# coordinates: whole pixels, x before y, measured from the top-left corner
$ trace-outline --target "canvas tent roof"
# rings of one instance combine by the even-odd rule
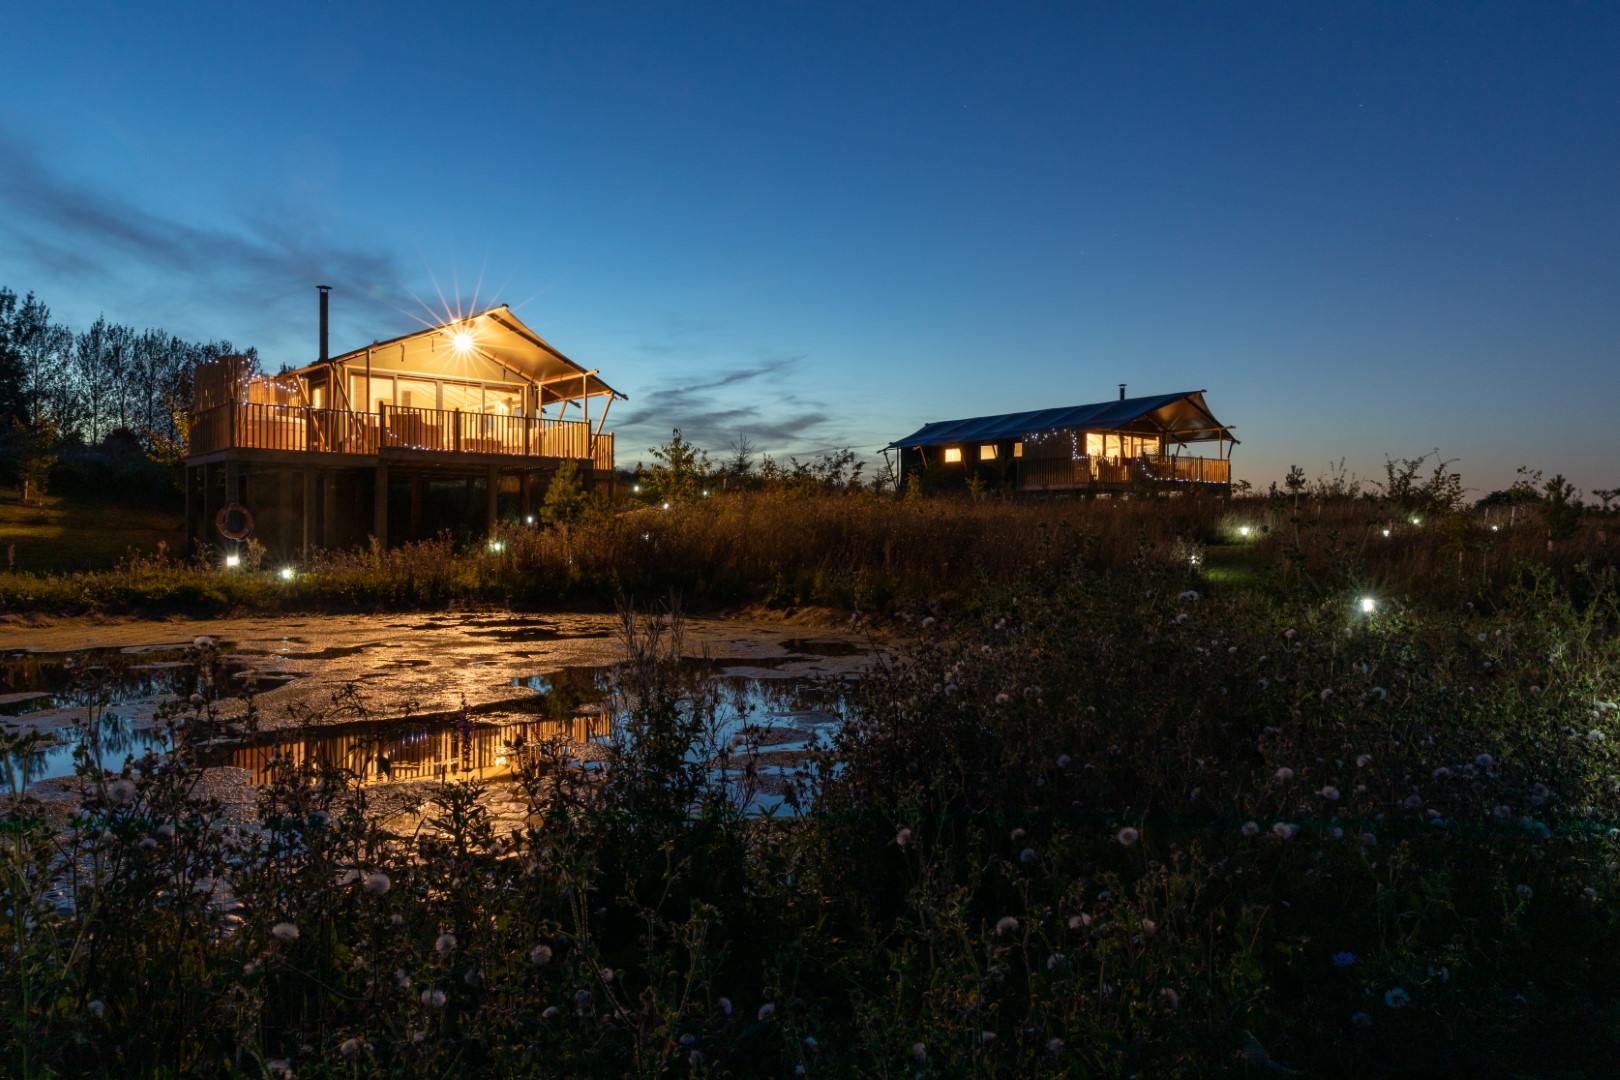
[[[576,398],[587,392],[592,395],[608,394],[625,401],[627,397],[561,353],[518,319],[505,304],[458,319],[332,357],[331,365],[364,363],[367,352],[402,346],[433,352],[435,371],[454,364],[456,335],[466,333],[472,345],[467,351],[541,384],[544,402]],[[304,375],[326,366],[317,362],[291,374]]]
[[[1233,439],[1229,428],[1216,420],[1205,404],[1202,390],[930,423],[910,435],[890,443],[888,448],[910,448],[1015,439],[1037,432],[1068,429],[1168,435],[1173,441],[1188,442]]]

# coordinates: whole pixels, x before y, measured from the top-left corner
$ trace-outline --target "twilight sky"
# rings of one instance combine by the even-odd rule
[[[447,303],[506,303],[553,344],[631,396],[610,415],[625,464],[677,426],[718,456],[739,433],[776,454],[877,447],[932,420],[1103,400],[1124,380],[1133,395],[1199,389],[1240,438],[1234,473],[1263,487],[1297,461],[1314,477],[1342,458],[1360,476],[1381,476],[1384,458],[1442,450],[1477,495],[1507,484],[1520,464],[1564,473],[1585,490],[1620,483],[1620,4],[1091,4],[803,3],[350,4],[76,3],[14,6],[0,70],[0,285],[37,293],[71,326],[108,319],[259,346],[268,370],[315,359],[317,282],[333,283],[333,351],[408,332]]]

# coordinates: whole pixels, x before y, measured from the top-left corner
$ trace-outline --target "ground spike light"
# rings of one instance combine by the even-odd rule
[[[296,572],[293,566],[290,565],[282,567],[279,573],[280,578],[284,581],[290,582],[295,580]]]
[[[1375,612],[1377,605],[1376,599],[1371,596],[1362,596],[1358,602],[1358,606],[1361,612],[1365,615],[1371,615]]]

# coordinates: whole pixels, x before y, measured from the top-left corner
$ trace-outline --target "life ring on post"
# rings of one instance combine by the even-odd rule
[[[239,542],[248,538],[254,530],[254,517],[251,511],[240,503],[232,502],[222,507],[216,515],[214,523],[219,533],[226,539]]]

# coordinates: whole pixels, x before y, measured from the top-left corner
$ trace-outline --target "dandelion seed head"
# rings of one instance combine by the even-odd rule
[[[1410,995],[1402,988],[1396,987],[1386,991],[1384,998],[1386,1006],[1392,1009],[1400,1009],[1406,1007],[1410,1002]]]
[[[298,939],[300,935],[299,929],[293,922],[283,921],[273,925],[271,929],[272,936],[283,943],[289,943]]]
[[[381,897],[389,891],[391,884],[389,877],[383,872],[372,872],[364,878],[364,888],[371,895]]]
[[[430,988],[422,991],[420,998],[422,1005],[427,1008],[438,1009],[444,1007],[446,1000],[446,995],[441,989]]]
[[[1285,783],[1291,781],[1295,775],[1294,769],[1285,766],[1276,770],[1274,777],[1276,781]]]
[[[1337,802],[1340,798],[1340,790],[1332,785],[1322,787],[1318,794],[1324,799],[1331,802]]]
[[[1291,824],[1283,822],[1276,822],[1272,827],[1272,833],[1279,838],[1284,840],[1291,839],[1297,831],[1297,827]]]
[[[138,792],[136,784],[128,778],[120,778],[107,786],[107,796],[109,801],[116,805],[127,805],[136,799]]]
[[[543,966],[550,963],[553,957],[553,952],[550,946],[545,944],[538,944],[530,951],[529,956],[531,963],[537,966]]]
[[[454,934],[450,932],[445,932],[438,936],[434,946],[437,953],[441,956],[447,956],[457,948],[457,940]]]
[[[997,934],[1007,934],[1017,932],[1020,926],[1019,921],[1016,917],[1010,916],[1004,916],[998,920],[994,927]]]
[[[773,1016],[776,1010],[776,1005],[772,1002],[767,1002],[761,1005],[757,1013],[757,1020],[764,1021]]]
[[[1027,865],[1032,864],[1037,861],[1037,852],[1032,848],[1026,848],[1021,851],[1019,856],[1020,862]]]
[[[912,834],[909,828],[902,827],[897,832],[895,841],[897,845],[903,848],[909,844]]]
[[[86,1008],[87,1012],[94,1018],[98,1020],[103,1019],[105,1012],[105,1004],[99,999],[94,999],[87,1003]]]

